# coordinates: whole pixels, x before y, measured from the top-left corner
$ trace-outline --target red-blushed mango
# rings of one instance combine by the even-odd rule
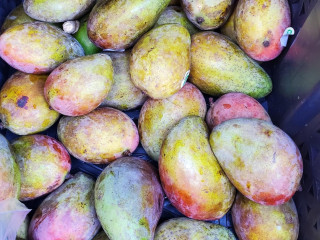
[[[236,12],[234,8],[232,12],[232,13],[228,19],[225,23],[226,24],[222,25],[220,29],[222,34],[229,37],[233,42],[236,42],[236,35],[235,31],[234,22],[235,12]],[[237,3],[238,0],[236,0]]]
[[[43,131],[52,126],[59,116],[59,113],[51,109],[45,99],[43,91],[45,82],[48,76],[46,75],[33,75],[20,72],[16,72],[5,82],[0,92],[0,116],[3,126],[13,132],[19,135],[27,135]]]
[[[199,221],[182,217],[180,218],[176,218],[170,219],[164,222],[157,227],[155,236],[154,240],[213,240],[236,240],[236,239],[232,232],[228,229],[222,226],[207,222]]]
[[[241,48],[252,58],[259,61],[269,61],[277,57],[283,49],[280,40],[286,28],[290,27],[291,21],[291,17],[289,4],[287,0],[240,0],[236,8],[234,24],[237,41]]]
[[[214,153],[227,176],[236,188],[244,195],[251,200],[264,205],[279,205],[289,201],[297,190],[298,190],[303,171],[303,165],[301,155],[298,148],[290,137],[284,132],[270,122],[252,118],[239,118],[226,121],[215,127],[210,136],[210,144]]]
[[[71,168],[71,162],[69,154],[63,145],[53,138],[45,135],[30,135],[21,137],[12,142],[11,146],[21,172],[21,187],[20,200],[23,201],[31,200],[51,192],[60,186],[64,181]]]
[[[214,127],[220,124],[225,121],[236,118],[255,118],[264,120],[271,121],[271,120],[268,114],[261,104],[258,101],[251,97],[242,93],[229,93],[222,96],[215,101],[211,103],[211,106],[207,113],[206,117],[206,121],[210,130]]]
[[[109,1],[98,1],[90,14],[88,22],[88,35],[91,41],[97,46],[103,49],[110,50],[123,50],[128,48],[134,44],[136,40],[151,28],[157,20],[162,11],[166,8],[170,1],[171,0],[111,0]]]
[[[201,92],[192,84],[186,83],[184,87],[175,94],[168,98],[159,100],[152,99],[148,99],[143,106],[141,110],[138,122],[138,127],[142,146],[147,153],[153,160],[158,161],[159,156],[162,143],[171,128],[183,118],[187,116],[194,115],[204,118],[206,113],[206,109],[207,109],[205,100]]]
[[[297,240],[299,231],[299,223],[297,211],[294,203],[292,199],[287,203],[277,206],[264,206],[249,200],[239,193],[232,208],[232,218],[234,227],[239,239],[240,240]]]
[[[190,0],[181,0],[181,4],[187,16],[192,23],[200,29],[205,30],[210,30],[215,29],[219,27],[226,22],[231,13],[234,0],[209,0],[211,1],[203,0],[196,0],[198,1]]]
[[[130,61],[130,73],[134,85],[140,89],[153,99],[161,99],[170,97],[181,89],[187,80],[190,70],[190,43],[191,45],[190,35],[187,29],[177,24],[165,24],[157,27],[145,34],[135,45],[132,50]]]
[[[203,119],[198,116],[187,116],[171,129],[162,144],[159,161],[159,170],[162,185],[167,196],[170,201],[181,213],[190,218],[200,220],[214,220],[222,218],[229,210],[233,202],[236,191],[220,166],[210,147],[209,140],[209,133],[206,125]]]
[[[18,200],[20,193],[20,185],[21,179],[20,174],[19,167],[11,150],[9,143],[6,138],[2,135],[0,133],[0,190],[0,201],[5,200],[11,198],[17,198]]]
[[[40,205],[32,217],[29,228],[28,235],[30,240],[59,239],[63,240],[72,239],[91,240],[99,230],[100,224],[95,211],[94,202],[94,180],[86,174],[79,172],[73,178],[68,180],[61,186],[47,197]]]
[[[97,179],[95,187],[95,206],[98,217],[104,230],[110,239],[123,240],[153,240],[156,227],[161,215],[164,201],[164,194],[160,184],[157,171],[151,164],[141,159],[132,157],[126,157],[117,160],[106,167]]]
[[[104,107],[103,108],[99,108],[86,115],[75,117],[64,117],[60,119],[57,130],[59,138],[64,145],[68,150],[70,154],[79,159],[88,162],[96,164],[101,164],[108,163],[118,158],[129,155],[137,148],[139,141],[139,137],[137,128],[131,118],[121,111],[112,108]]]
[[[31,17],[38,20],[48,22],[62,22],[77,19],[90,10],[96,1],[94,0],[24,0],[23,5],[26,13]]]
[[[53,71],[48,77],[44,87],[44,92],[46,100],[53,109],[64,115],[71,116],[77,116],[84,115],[92,111],[100,105],[106,97],[110,90],[113,83],[113,70],[111,58],[106,54],[95,54],[70,60],[62,64]]]
[[[64,32],[60,29],[47,23],[39,22],[34,22],[32,23],[26,23],[14,26],[4,32],[0,37],[0,57],[13,67],[23,72],[36,74],[49,73],[59,65],[69,59],[71,59],[85,55],[81,45],[70,35]]]
[[[92,240],[110,240],[104,231],[102,231],[98,233]]]
[[[130,51],[120,53],[112,52],[108,52],[108,54],[111,58],[114,71],[114,83],[111,88],[107,96],[101,105],[102,106],[107,106],[116,108],[122,110],[128,110],[136,108],[142,105],[146,101],[147,97],[141,90],[135,87],[131,79],[130,73],[129,66]]]

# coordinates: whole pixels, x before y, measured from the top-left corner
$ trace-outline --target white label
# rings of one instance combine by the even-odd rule
[[[184,78],[183,82],[181,84],[181,88],[184,86],[187,81],[188,78],[190,73],[190,70],[188,70],[185,75]]]
[[[282,47],[286,47],[287,45],[289,35],[293,35],[295,34],[295,30],[291,27],[287,27],[289,28],[286,28],[284,32],[282,37],[280,39],[281,45]]]

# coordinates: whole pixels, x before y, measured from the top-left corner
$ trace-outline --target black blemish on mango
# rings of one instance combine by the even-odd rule
[[[204,18],[200,17],[198,17],[197,16],[196,21],[198,24],[202,24],[204,22]]]
[[[21,108],[24,108],[27,103],[29,98],[27,96],[23,96],[17,100],[17,106]]]
[[[266,40],[266,41],[263,42],[263,46],[265,47],[269,47],[270,46],[270,42]]]

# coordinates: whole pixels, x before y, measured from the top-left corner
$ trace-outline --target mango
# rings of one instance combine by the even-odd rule
[[[234,24],[237,41],[241,48],[252,58],[259,61],[269,61],[274,59],[279,56],[283,49],[280,40],[284,32],[291,24],[291,16],[289,4],[287,0],[272,0],[268,1],[264,0],[263,1],[257,0],[240,0],[236,8]]]
[[[20,72],[15,72],[4,84],[0,92],[0,118],[4,127],[19,135],[27,135],[43,131],[47,129],[55,123],[59,116],[59,113],[51,109],[45,99],[43,91],[45,82],[47,78],[47,75],[33,75]]]
[[[200,29],[204,30],[208,30],[215,29],[219,27],[224,23],[225,23],[231,13],[234,0],[214,0],[210,1],[204,0],[196,0],[198,1],[190,0],[181,0],[181,4],[187,16],[192,23]]]
[[[230,182],[220,166],[210,147],[209,140],[209,133],[206,125],[203,119],[198,116],[189,116],[184,118],[170,130],[163,143],[161,149],[159,161],[159,169],[161,182],[167,197],[170,201],[181,213],[190,218],[198,220],[214,220],[222,218],[229,210],[233,202],[235,195],[235,189]]]
[[[111,58],[106,54],[95,54],[70,60],[62,64],[51,73],[45,83],[44,90],[45,97],[50,106],[55,110],[64,115],[71,116],[77,116],[84,115],[92,111],[100,105],[106,97],[110,90],[113,83],[113,70]]]
[[[147,100],[141,109],[138,122],[138,127],[142,146],[147,153],[153,160],[158,161],[159,156],[162,143],[171,128],[179,122],[183,118],[190,115],[195,115],[204,118],[206,113],[206,102],[201,92],[193,84],[187,83],[182,89],[175,94],[168,98],[160,100],[150,99]]]
[[[160,184],[156,169],[149,163],[141,159],[132,157],[124,157],[112,163],[105,168],[98,178],[95,187],[95,206],[98,217],[104,230],[110,239],[125,240],[152,240],[157,224],[162,212],[164,198],[164,194]]]
[[[132,50],[130,61],[130,72],[134,85],[140,89],[153,99],[161,99],[169,97],[181,89],[187,80],[190,70],[190,35],[187,29],[177,24],[166,24],[153,29],[142,37],[135,45]]]
[[[232,208],[232,218],[235,230],[240,240],[297,240],[299,231],[299,221],[296,207],[292,199],[288,202],[278,206],[266,206],[258,204],[246,198],[239,193]]]
[[[40,74],[43,73],[49,73],[59,65],[67,60],[82,56],[85,54],[80,44],[70,35],[64,32],[59,28],[47,23],[37,22],[32,23],[26,23],[14,26],[3,33],[0,37],[0,57],[14,68],[23,72],[28,73]]]
[[[0,201],[5,200],[11,198],[19,198],[20,192],[20,186],[21,181],[19,168],[17,164],[14,156],[11,150],[9,143],[4,136],[0,134],[0,190],[1,188],[0,195]]]
[[[3,24],[1,28],[1,33],[2,33],[7,29],[13,26],[25,23],[29,23],[34,22],[37,20],[33,19],[26,14],[23,8],[23,6],[24,5],[20,4],[9,13],[5,19]]]
[[[235,13],[235,9],[233,9],[232,13],[225,23],[225,24],[221,26],[220,30],[222,34],[228,37],[234,42],[236,43],[237,42],[235,30],[234,23]]]
[[[182,217],[180,218],[175,218],[168,220],[161,224],[157,227],[155,236],[154,240],[182,240],[180,239],[189,240],[193,240],[197,239],[206,240],[211,240],[215,239],[220,240],[236,240],[236,239],[232,232],[226,228],[222,226],[211,223],[199,221]]]
[[[236,188],[245,196],[251,200],[260,204],[267,205],[280,205],[290,200],[299,187],[299,183],[302,176],[303,166],[301,155],[298,148],[290,137],[284,132],[270,122],[252,118],[239,118],[237,119],[232,119],[222,123],[214,128],[210,136],[210,144],[214,153],[227,176]]]
[[[177,6],[169,6],[163,11],[158,20],[154,26],[155,27],[160,26],[158,25],[170,24],[170,23],[174,24],[178,24],[184,27],[189,31],[190,35],[191,35],[200,31],[188,20],[188,19],[186,15],[183,11],[181,7]]]
[[[17,233],[16,240],[27,240],[28,234],[28,228],[30,223],[30,219],[28,215],[27,215],[25,219],[19,229]]]
[[[93,238],[100,228],[100,224],[95,211],[94,204],[94,180],[86,174],[79,172],[72,178],[67,181],[43,201],[35,212],[30,223],[28,234],[30,240],[59,239],[76,239],[89,240]]]
[[[136,126],[129,116],[122,112],[113,108],[103,107],[104,108],[99,108],[86,115],[77,117],[62,117],[59,122],[57,130],[58,136],[64,146],[68,149],[69,153],[80,160],[97,164],[105,164],[123,156],[129,156],[137,148],[139,141],[138,131]]]
[[[121,53],[112,52],[108,52],[108,54],[111,58],[114,71],[114,83],[111,88],[111,89],[101,105],[102,106],[108,106],[122,110],[130,110],[138,107],[142,105],[146,101],[147,97],[141,90],[135,87],[131,79],[129,67],[130,51],[125,52]]]
[[[98,233],[92,240],[110,240],[104,231],[102,231]]]
[[[264,120],[271,121],[270,117],[262,105],[258,101],[251,97],[242,93],[229,93],[224,95],[219,98],[214,102],[212,102],[210,108],[207,113],[206,117],[206,121],[210,130],[214,127],[220,124],[225,121],[236,118],[255,118]]]
[[[126,49],[133,45],[136,41],[138,39],[154,25],[161,13],[167,6],[171,0],[111,0],[109,1],[98,1],[90,14],[88,22],[88,35],[91,41],[97,46],[103,49],[116,50],[118,51]]]
[[[60,186],[64,181],[71,168],[71,162],[69,154],[63,145],[53,138],[45,135],[30,135],[21,137],[12,142],[11,146],[21,172],[21,187],[20,200],[23,201],[31,200],[51,192]]]
[[[272,89],[272,83],[270,78],[266,72],[255,62],[250,58],[235,44],[228,38],[218,33],[208,31],[199,33],[192,35],[191,54],[191,64],[190,81],[198,87],[203,92],[215,96],[217,96],[231,92],[241,92],[255,98],[261,98],[269,94]]]
[[[24,0],[23,5],[26,13],[31,17],[38,20],[48,22],[62,22],[76,19],[80,17],[90,10],[95,2],[95,0]]]

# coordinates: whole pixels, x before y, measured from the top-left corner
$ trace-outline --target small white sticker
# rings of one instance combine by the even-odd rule
[[[184,86],[187,81],[188,78],[190,73],[190,70],[188,70],[185,75],[184,78],[183,82],[181,84],[181,88]]]
[[[293,35],[295,34],[295,30],[291,27],[287,27],[289,28],[286,28],[281,38],[280,39],[281,45],[282,47],[286,47],[287,45],[289,35]]]

